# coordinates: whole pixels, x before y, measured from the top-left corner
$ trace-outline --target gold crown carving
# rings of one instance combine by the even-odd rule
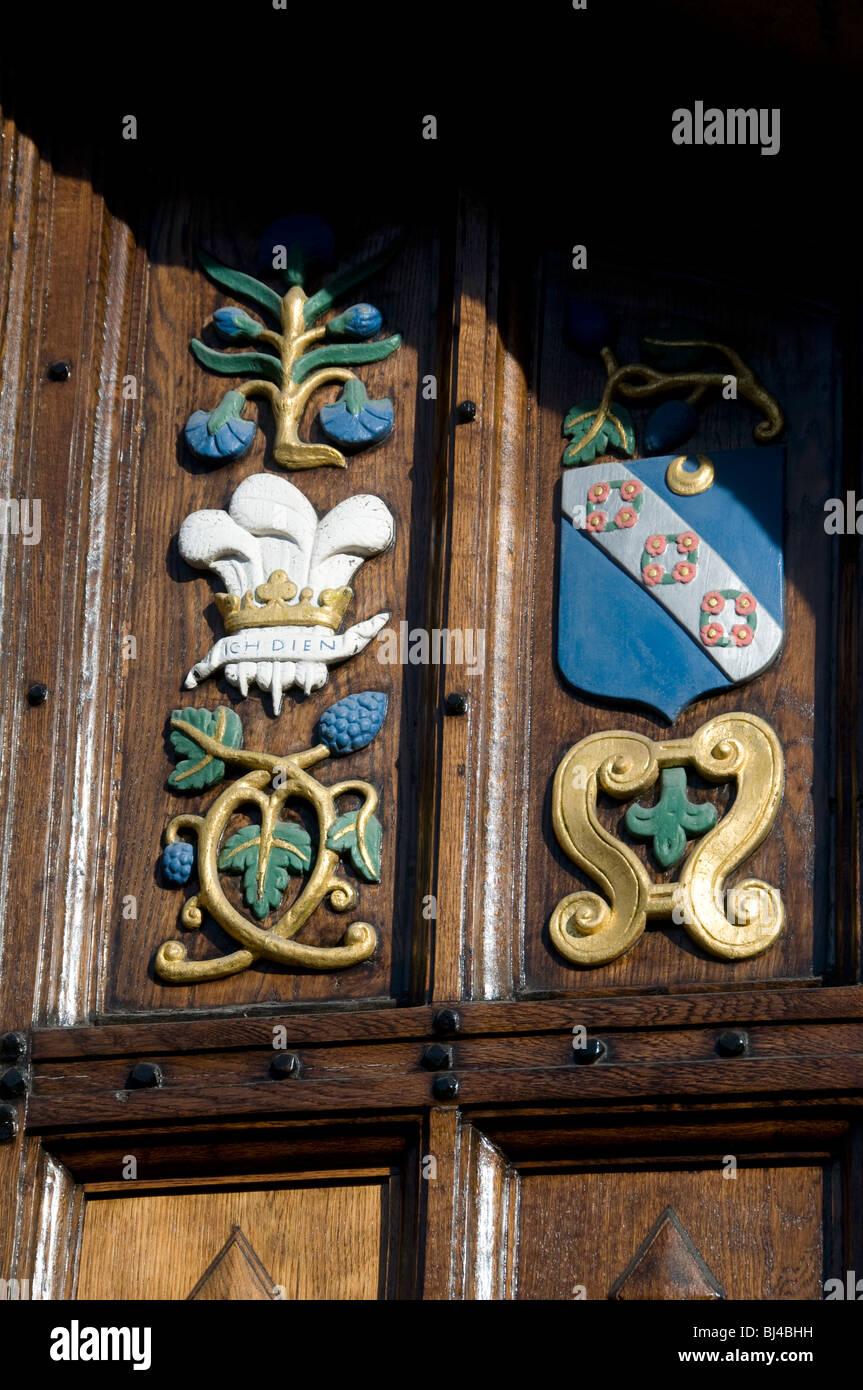
[[[272,572],[266,582],[258,585],[255,591],[247,590],[241,603],[238,595],[225,593],[215,595],[215,601],[228,634],[252,627],[297,626],[325,626],[337,631],[354,596],[350,587],[321,590],[318,604],[313,603],[313,589],[305,586],[299,593],[299,601],[291,602],[298,593],[297,585],[292,582],[285,571],[279,569]]]

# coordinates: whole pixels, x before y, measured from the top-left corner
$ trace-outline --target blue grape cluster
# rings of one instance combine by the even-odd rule
[[[193,866],[195,853],[193,845],[184,841],[177,841],[166,846],[162,856],[162,865],[165,878],[172,884],[183,885],[188,882]]]
[[[669,400],[657,407],[647,419],[644,437],[644,445],[648,454],[662,454],[675,448],[689,439],[696,430],[698,423],[697,412],[690,402],[679,400]]]
[[[357,751],[371,742],[381,728],[386,714],[387,696],[381,692],[367,691],[347,696],[332,706],[321,716],[319,727],[320,737],[333,755],[340,756]]]

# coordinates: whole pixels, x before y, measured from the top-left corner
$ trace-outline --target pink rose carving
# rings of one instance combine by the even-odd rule
[[[680,583],[689,583],[695,578],[696,572],[696,566],[684,561],[679,561],[674,567],[672,572],[675,580]]]

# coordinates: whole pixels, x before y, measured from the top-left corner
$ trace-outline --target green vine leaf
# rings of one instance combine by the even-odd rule
[[[354,365],[382,360],[397,350],[402,341],[401,334],[395,334],[388,338],[373,342],[349,344],[335,344],[313,350],[303,356],[294,364],[292,375],[294,382],[299,383],[313,371],[321,367],[332,365]]]
[[[282,385],[283,375],[281,364],[278,359],[268,353],[243,351],[236,352],[222,351],[208,347],[200,339],[193,339],[190,345],[192,353],[204,366],[222,374],[235,376],[251,374],[264,377],[278,385]]]
[[[204,270],[216,283],[236,294],[247,298],[261,306],[273,315],[277,322],[281,323],[282,300],[278,293],[264,283],[249,275],[224,265],[203,249],[198,248],[197,255],[199,262]]]
[[[563,434],[572,440],[564,452],[562,462],[564,466],[589,463],[598,456],[611,450],[631,457],[635,450],[634,428],[630,414],[625,408],[612,403],[607,416],[591,439],[585,442],[599,415],[600,402],[589,404],[583,403],[575,406],[568,412],[563,425]]]
[[[253,824],[244,827],[227,840],[218,861],[220,870],[243,874],[243,889],[245,901],[259,919],[278,908],[289,881],[289,874],[304,874],[310,869],[312,857],[311,837],[304,827],[294,822],[278,821],[274,825],[270,848],[260,872],[261,827]]]
[[[203,790],[221,781],[225,774],[224,761],[204,752],[191,733],[179,728],[172,728],[170,735],[171,744],[180,760],[167,781],[174,790],[189,791]],[[239,716],[229,707],[220,707],[214,711],[196,708],[188,708],[172,711],[172,719],[213,738],[231,748],[240,749],[243,744],[243,727]]]
[[[355,871],[368,882],[380,882],[382,827],[376,817],[370,816],[364,832],[357,830],[358,809],[340,815],[331,827],[326,840],[326,847],[339,855],[348,854]]]
[[[305,325],[309,326],[331,307],[340,296],[375,273],[389,263],[404,243],[405,237],[402,233],[385,247],[381,252],[356,266],[350,267],[336,276],[324,287],[306,301],[303,309]]]

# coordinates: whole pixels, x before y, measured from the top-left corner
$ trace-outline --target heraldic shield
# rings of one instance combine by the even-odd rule
[[[754,679],[774,660],[783,645],[783,569],[784,449],[759,447],[688,458],[671,456],[599,463],[569,469],[563,478],[558,643],[558,662],[565,679],[578,690],[604,699],[642,704],[673,720],[694,698]]]

